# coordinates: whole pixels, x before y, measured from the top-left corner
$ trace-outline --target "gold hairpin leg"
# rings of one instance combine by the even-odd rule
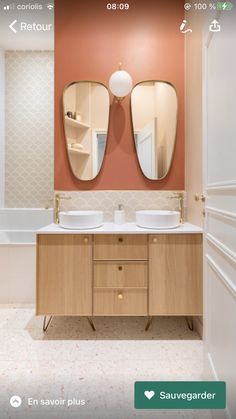
[[[194,329],[193,319],[188,317],[185,317],[186,322],[187,322],[188,327],[192,332]]]
[[[47,320],[47,316],[44,316],[43,327],[43,332],[46,332],[51,322],[53,316],[50,316],[48,322]]]
[[[148,331],[153,319],[153,316],[148,316],[148,320],[145,328],[145,331]]]
[[[96,329],[93,322],[91,317],[87,317],[87,319],[93,331],[96,331]]]

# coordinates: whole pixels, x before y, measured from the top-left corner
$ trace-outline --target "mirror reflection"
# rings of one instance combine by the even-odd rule
[[[103,84],[95,82],[85,82],[84,81],[71,83],[65,90],[63,95],[64,115],[64,122],[66,142],[67,149],[70,165],[74,175],[81,180],[92,180],[97,176],[101,168],[103,161],[105,152],[108,128],[109,110],[109,96],[107,88]]]
[[[137,154],[140,166],[144,175],[149,179],[156,180],[164,178],[168,173],[170,169],[175,145],[177,118],[177,97],[175,88],[170,83],[159,81],[146,81],[138,84],[134,87],[131,96],[131,105],[133,125],[133,131],[136,149]]]

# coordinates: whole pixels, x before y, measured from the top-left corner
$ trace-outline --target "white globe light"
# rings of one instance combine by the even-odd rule
[[[114,96],[119,97],[117,98],[122,98],[127,95],[131,91],[132,87],[132,79],[129,73],[123,70],[119,70],[114,72],[111,76],[109,80],[109,87]]]

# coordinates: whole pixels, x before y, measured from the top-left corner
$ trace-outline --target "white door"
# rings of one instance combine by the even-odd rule
[[[143,172],[145,176],[151,179],[155,179],[157,175],[157,164],[156,151],[155,153],[156,147],[156,117],[151,122],[145,125],[137,134],[137,148],[139,159],[140,164]]]
[[[236,418],[236,267],[236,23],[236,10],[234,9],[231,16],[223,12],[218,19],[221,26],[221,32],[207,34],[205,42],[204,78],[204,156],[206,207],[204,257],[204,350],[206,371],[212,379],[226,381],[227,391],[227,411],[214,411],[214,418]]]

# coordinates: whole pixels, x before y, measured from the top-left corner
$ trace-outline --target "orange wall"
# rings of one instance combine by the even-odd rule
[[[183,18],[183,0],[129,0],[130,7],[129,11],[108,11],[106,7],[107,1],[101,0],[56,0],[55,15],[55,189],[60,190],[104,190],[108,189],[119,190],[131,189],[138,190],[161,190],[184,189],[184,36],[179,33],[179,26]],[[70,171],[66,150],[63,127],[62,97],[64,86],[74,80],[90,80],[99,81],[107,85],[112,72],[117,69],[120,60],[123,64],[123,68],[129,72],[132,76],[134,84],[142,80],[155,79],[171,81],[175,86],[178,94],[179,110],[176,145],[172,168],[168,176],[163,181],[151,181],[145,178],[140,170],[133,142],[130,109],[130,95],[125,98],[121,104],[115,102],[111,96],[110,122],[105,160],[100,173],[97,178],[92,181],[83,182],[76,179]]]

